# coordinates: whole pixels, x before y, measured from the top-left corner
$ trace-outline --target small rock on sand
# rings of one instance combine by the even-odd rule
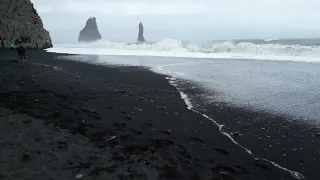
[[[84,176],[81,174],[79,174],[75,176],[75,179],[80,179]]]
[[[23,154],[21,158],[21,162],[26,162],[29,158],[30,157],[29,154],[25,153],[26,154]]]

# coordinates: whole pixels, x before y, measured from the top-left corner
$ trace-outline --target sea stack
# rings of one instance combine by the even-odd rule
[[[78,42],[93,42],[101,39],[101,34],[99,32],[95,17],[90,17],[87,21],[85,27],[80,31],[79,35]]]
[[[138,37],[137,41],[140,42],[145,42],[145,39],[143,35],[144,31],[144,28],[142,23],[140,21],[139,26],[139,30]]]
[[[0,43],[3,44],[4,48],[9,48],[11,44],[16,45],[21,43],[27,48],[48,48],[52,47],[52,43],[51,38],[48,31],[44,29],[43,23],[35,8],[33,4],[30,0],[0,0]]]

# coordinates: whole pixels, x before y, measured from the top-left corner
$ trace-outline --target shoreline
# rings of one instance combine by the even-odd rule
[[[205,97],[198,96],[198,94],[207,94],[206,90],[192,81],[184,79],[176,79],[180,82],[175,84],[183,94],[188,93],[186,104],[190,104],[190,109],[202,115],[220,127],[221,133],[225,133],[233,141],[245,150],[273,163],[280,168],[284,168],[294,173],[296,171],[308,177],[307,179],[315,179],[319,170],[317,159],[320,159],[320,131],[318,126],[313,123],[309,123],[307,120],[292,116],[264,110],[240,106],[224,102],[215,102],[209,103]]]
[[[259,154],[251,151],[248,147],[252,147],[250,146],[246,146],[242,145],[243,141],[239,141],[238,137],[242,137],[244,135],[237,132],[233,132],[229,131],[230,129],[230,124],[219,124],[222,122],[215,120],[209,116],[207,116],[211,114],[206,114],[206,112],[205,111],[197,110],[193,105],[189,96],[183,92],[182,88],[181,88],[177,85],[176,81],[182,81],[174,78],[167,78],[170,84],[176,88],[180,93],[181,99],[185,101],[186,104],[188,109],[202,116],[209,121],[210,121],[216,126],[217,126],[221,134],[225,135],[227,137],[235,144],[244,150],[249,154],[258,157],[257,159],[271,163],[275,167],[283,170],[286,171],[296,178],[299,179],[304,179],[304,176],[300,172],[294,171],[287,167],[281,165],[277,163],[278,162],[263,157]],[[231,105],[228,107],[232,107],[236,109],[238,107],[232,106]],[[228,130],[227,131],[224,129],[228,128]],[[273,116],[277,117],[277,114]],[[232,128],[235,125],[231,125]],[[245,144],[247,145],[247,143],[244,143]],[[229,103],[224,103],[227,104]]]
[[[195,175],[187,175],[188,170],[180,166],[185,164],[177,155],[183,153],[183,159],[187,158],[190,165],[200,164],[198,168],[191,168],[201,178],[208,177],[207,166],[218,167],[219,171],[224,171],[229,178],[247,179],[272,177],[277,178],[292,179],[293,177],[267,163],[256,160],[254,156],[249,155],[233,144],[226,138],[206,119],[189,111],[182,100],[178,91],[167,82],[165,76],[153,73],[143,68],[129,67],[106,67],[56,59],[52,62],[52,58],[63,55],[32,51],[30,55],[30,64],[20,73],[15,63],[6,63],[4,68],[1,60],[1,75],[7,73],[6,78],[10,85],[1,86],[1,101],[0,105],[15,111],[26,113],[43,121],[69,131],[75,134],[79,134],[90,140],[100,148],[117,148],[115,157],[124,152],[125,147],[132,143],[135,151],[153,153],[144,149],[149,146],[161,147],[158,153],[168,147],[169,155],[158,154],[159,160],[167,156],[174,162],[168,164],[170,168],[175,167],[175,175],[179,174],[178,179],[183,177],[188,179]],[[115,136],[114,144],[109,147],[102,140],[87,129],[93,130],[98,128],[94,122],[115,127],[107,130],[108,135],[97,133],[108,139]],[[49,99],[58,104],[48,109],[44,107],[34,107],[20,99],[21,98],[31,98],[35,104],[39,102],[46,104]],[[74,122],[64,122],[71,117],[82,117],[88,113],[92,115],[88,116],[90,123],[83,126],[80,119]],[[12,87],[19,83],[20,78],[32,81],[25,83],[17,90]],[[224,176],[214,171],[208,174],[218,177]],[[15,103],[9,102],[10,96],[16,96]],[[89,107],[87,108],[79,107],[73,101]],[[8,77],[9,71],[17,72],[12,77]],[[151,119],[148,123],[138,121],[146,118]],[[152,130],[141,131],[152,124]],[[117,108],[119,110],[106,113],[104,111]],[[114,100],[108,107],[104,107],[109,100]],[[47,64],[49,66],[39,66],[35,63]],[[71,105],[68,110],[62,109],[61,105],[66,108]],[[182,147],[177,151],[173,146]],[[69,115],[65,115],[55,111],[61,111]],[[43,95],[50,93],[49,98]],[[171,121],[163,121],[161,117]],[[131,157],[133,152],[127,152]],[[145,158],[146,156],[140,154],[141,158]],[[230,164],[223,166],[216,166],[222,164]],[[225,148],[216,147],[217,144]],[[232,166],[236,163],[242,165]],[[134,139],[129,134],[133,133]],[[133,127],[135,130],[127,130]],[[121,119],[119,124],[117,118]],[[139,128],[138,124],[144,126]],[[74,115],[69,111],[74,111]],[[27,93],[18,93],[22,91]],[[138,144],[140,148],[136,149]],[[40,98],[44,99],[43,103]],[[127,112],[134,112],[133,114]]]

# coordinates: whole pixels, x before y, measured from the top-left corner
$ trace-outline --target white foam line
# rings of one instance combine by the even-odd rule
[[[164,68],[162,67],[174,66],[181,65],[185,65],[194,64],[205,63],[203,62],[196,62],[192,61],[190,62],[178,63],[168,64],[162,65],[157,67],[157,68],[162,69]]]
[[[231,135],[224,131],[223,130],[224,125],[222,125],[217,122],[213,119],[208,116],[208,115],[201,113],[193,108],[190,98],[188,98],[187,94],[183,93],[181,89],[177,86],[176,79],[173,77],[169,77],[165,78],[168,79],[169,83],[179,91],[181,98],[186,104],[188,109],[194,112],[199,114],[213,122],[218,128],[221,133],[227,137],[234,143],[246,151],[247,153],[251,155],[256,155],[253,153],[247,148],[241,145],[237,142],[235,140]],[[293,171],[281,166],[278,164],[269,160],[263,158],[259,158],[262,160],[270,163],[275,167],[283,170],[289,173],[294,177],[298,179],[304,179],[304,177],[301,173]]]
[[[94,55],[105,55],[128,56],[139,56],[162,57],[173,57],[205,59],[241,59],[248,60],[246,59],[259,60],[284,61],[305,62],[315,62],[319,63],[319,57],[310,57],[288,56],[282,56],[272,55],[268,56],[264,55],[259,56],[259,55],[244,54],[238,53],[240,54],[220,53],[213,53],[191,52],[182,52],[164,51],[138,50],[116,49],[98,48],[94,49],[90,48],[81,48],[77,47],[69,48],[58,47],[56,48],[50,48],[45,50],[48,52],[70,54]]]
[[[113,136],[109,138],[105,141],[108,141],[113,139],[117,137],[115,136]]]
[[[179,76],[183,75],[185,73],[174,72],[164,69],[164,67],[174,66],[183,65],[198,64],[207,63],[205,62],[196,62],[192,61],[190,62],[178,63],[168,64],[157,66],[156,69],[160,72],[166,72],[166,74],[175,74]],[[214,62],[209,62],[212,63]]]

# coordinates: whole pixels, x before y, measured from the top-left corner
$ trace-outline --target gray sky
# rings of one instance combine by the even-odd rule
[[[320,0],[53,0],[31,0],[34,4],[44,22],[45,28],[50,31],[52,37],[54,42],[60,42],[77,41],[79,32],[84,26],[87,18],[96,16],[99,30],[104,40],[119,41],[135,41],[137,37],[138,23],[142,21],[145,28],[145,38],[152,41],[167,38],[198,41],[224,39],[255,38],[268,38],[309,37],[320,37]]]

